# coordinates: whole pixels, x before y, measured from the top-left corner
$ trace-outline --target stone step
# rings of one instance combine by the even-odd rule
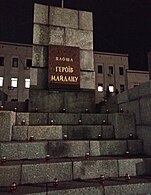
[[[109,158],[105,157],[103,158],[90,158],[88,161],[84,158],[59,159],[44,160],[28,161],[7,161],[6,164],[1,164],[0,169],[0,186],[10,186],[14,181],[17,185],[24,184],[31,184],[44,183],[53,182],[55,177],[60,181],[84,180],[91,179],[95,179],[100,177],[100,175],[104,175],[106,177],[119,177],[123,176],[127,173],[132,176],[151,174],[150,164],[151,160],[150,158]],[[148,164],[145,163],[148,162]]]
[[[132,194],[143,195],[150,194],[151,192],[151,178],[141,177],[143,178],[136,177],[132,177],[130,181],[126,181],[125,178],[106,178],[102,186],[99,179],[95,180],[74,181],[68,182],[59,182],[59,185],[55,187],[52,183],[40,184],[28,185],[30,184],[25,185],[21,185],[17,186],[15,194],[20,195],[25,195],[23,194],[29,195],[33,194],[38,195],[68,195],[70,194],[77,195],[81,194],[86,195],[93,195],[91,194],[100,195],[119,195],[117,194],[124,195]],[[6,195],[10,194],[10,188],[8,187],[0,187],[0,195]]]
[[[77,157],[83,157],[88,153],[92,156],[114,156],[119,155],[124,156],[139,155],[143,154],[142,144],[142,140],[94,140],[88,140],[90,141],[82,140],[56,140],[52,141],[24,141],[20,142],[16,141],[8,142],[1,142],[0,145],[0,158],[5,157],[9,160],[32,159],[39,159],[47,157],[45,156],[50,154],[50,158]],[[128,152],[130,153],[125,153]]]

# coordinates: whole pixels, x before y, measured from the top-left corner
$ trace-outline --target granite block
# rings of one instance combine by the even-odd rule
[[[31,86],[37,86],[38,80],[37,78],[38,74],[38,69],[36,68],[30,68],[30,74],[31,84],[30,82]]]
[[[131,133],[135,136],[136,136],[135,127],[135,119],[134,114],[128,113],[115,113],[113,114],[109,114],[108,118],[109,122],[109,123],[113,124],[115,131],[115,138],[119,139],[124,138],[128,138],[130,133]]]
[[[95,89],[95,72],[91,72],[81,71],[80,74],[80,88],[87,89]]]
[[[87,141],[71,141],[65,140],[67,141],[55,141],[49,142],[49,155],[52,157],[76,157],[85,156],[86,153],[89,152],[89,142]]]
[[[8,111],[0,111],[0,122],[1,126],[0,131],[0,141],[11,141],[12,133],[12,127],[16,122],[16,112]]]
[[[48,24],[48,6],[47,5],[37,4],[38,3],[34,4],[34,23],[47,24]]]
[[[33,44],[44,45],[48,45],[49,43],[49,30],[48,26],[39,24],[34,24],[33,35]]]
[[[49,44],[54,45],[64,45],[65,37],[65,28],[63,27],[54,26],[50,26],[49,29]]]
[[[124,92],[118,94],[117,97],[117,103],[120,104],[124,103],[129,101],[128,96],[128,91],[124,91]]]
[[[5,142],[0,144],[1,150],[1,156],[5,156],[8,160],[13,160],[28,159],[32,159],[45,158],[45,157],[48,152],[48,143],[46,142]]]
[[[94,64],[93,51],[89,50],[80,50],[80,68],[81,70],[85,70],[94,71]]]
[[[78,11],[76,10],[64,8],[63,9],[58,7],[52,7],[52,5],[49,9],[49,25],[55,26],[59,26],[63,27],[70,28],[78,29]]]
[[[104,126],[103,124],[102,129],[102,138],[105,139],[113,139],[114,137],[114,129],[112,125],[106,125]]]
[[[81,11],[79,11],[79,29],[85,30],[89,30],[92,31],[93,29],[93,16],[91,12]]]
[[[90,141],[90,154],[93,156],[110,155],[121,155],[126,154],[124,153],[128,150],[127,149],[126,141],[122,140],[108,140],[102,141],[103,140],[99,141]]]
[[[151,191],[150,188],[151,190],[151,184],[149,183],[145,183],[141,182],[143,183],[130,183],[123,185],[105,186],[105,195],[112,195],[110,194],[115,195],[119,194],[122,195],[144,195],[148,194],[149,195]]]
[[[53,119],[54,123],[54,124],[61,125],[59,124],[68,125],[78,125],[80,117],[80,114],[74,113],[49,113],[49,121]]]
[[[98,135],[100,135],[101,134],[102,136],[102,131],[101,126],[97,125],[80,125],[78,126],[63,126],[63,134],[67,134],[69,140],[70,139],[74,139],[72,140],[77,139],[85,140],[88,139],[98,139]]]
[[[81,114],[82,123],[86,125],[101,125],[104,119],[107,123],[107,114],[98,114],[92,113],[94,114],[90,113],[86,113],[88,114]]]
[[[54,178],[56,178],[60,181],[64,181],[68,180],[68,181],[72,179],[72,163],[68,161],[64,162],[58,162],[48,163],[30,164],[26,164],[22,165],[22,175],[21,182],[22,184],[31,183],[46,183],[54,181]]]
[[[101,174],[102,175],[105,175],[107,177],[117,177],[118,175],[118,173],[117,160],[101,160],[97,159],[99,160],[89,160],[77,161],[73,162],[73,179],[90,179],[99,178]]]
[[[141,85],[139,85],[139,97],[146,96],[146,95],[150,95],[151,93],[151,81],[147,81],[149,82],[141,83]]]
[[[20,184],[21,170],[21,166],[19,165],[10,165],[12,166],[6,165],[7,166],[2,165],[4,166],[0,166],[0,186],[10,186],[14,181],[17,185]]]
[[[130,153],[131,154],[143,154],[143,145],[142,140],[128,140],[128,150]]]
[[[15,141],[19,140],[17,141],[22,141],[25,140],[23,141],[27,140],[28,135],[28,131],[27,130],[28,126],[13,126],[12,135],[12,140],[17,140]]]
[[[20,112],[16,114],[16,125],[21,125],[22,121],[25,120],[25,124],[28,125],[29,125],[29,113],[27,113],[21,112],[23,113]]]
[[[29,121],[30,125],[47,125],[48,123],[48,113],[30,113],[29,117]],[[36,109],[36,106],[35,107]]]
[[[62,139],[62,126],[56,126],[52,125],[54,126],[28,126],[28,141],[30,137],[33,136],[34,136],[34,139],[37,140],[51,140],[56,139],[54,140]]]
[[[135,159],[120,159],[118,160],[119,172],[119,176],[125,176],[126,172],[127,173],[131,176],[136,176],[137,174],[137,165],[143,162],[143,159],[141,158],[137,158]]]
[[[32,60],[32,67],[48,67],[48,47],[46,46],[33,45]]]
[[[151,95],[147,95],[149,96],[145,96],[141,98],[140,99],[140,112],[141,120],[141,124],[146,125],[151,125],[150,114],[151,116],[150,110],[151,112]]]
[[[139,86],[132,88],[128,90],[128,93],[129,101],[131,101],[139,98]]]

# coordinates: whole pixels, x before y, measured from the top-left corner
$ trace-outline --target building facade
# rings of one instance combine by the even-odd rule
[[[7,101],[24,101],[29,99],[30,77],[30,68],[32,64],[32,45],[21,44],[0,42],[0,100],[3,100],[3,93],[7,95]],[[96,104],[105,99],[107,87],[113,95],[116,91],[121,92],[128,89],[136,86],[149,80],[149,72],[145,71],[129,70],[128,59],[128,55],[126,54],[109,53],[101,52],[94,52],[94,59],[95,71],[96,79],[95,84]]]

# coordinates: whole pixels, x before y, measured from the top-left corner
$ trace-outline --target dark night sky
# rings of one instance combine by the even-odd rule
[[[65,0],[65,8],[70,8],[82,10],[92,11],[94,19],[94,51],[110,52],[114,52],[125,53],[129,54],[130,64],[130,69],[140,69],[144,70],[147,69],[147,52],[151,50],[151,0]],[[16,42],[21,43],[25,43],[32,44],[32,34],[33,12],[33,4],[34,2],[46,4],[56,6],[61,6],[61,0],[0,0],[0,41]]]

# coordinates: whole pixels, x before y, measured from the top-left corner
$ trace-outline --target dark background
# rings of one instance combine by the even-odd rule
[[[125,53],[129,54],[129,60],[130,68],[133,69],[147,70],[147,52],[151,50],[151,0],[64,0],[64,7],[76,9],[81,10],[92,11],[94,20],[94,51],[109,52]],[[54,6],[61,6],[61,0],[0,0],[0,41],[14,42],[32,44],[33,22],[33,14],[34,2],[41,3]]]

